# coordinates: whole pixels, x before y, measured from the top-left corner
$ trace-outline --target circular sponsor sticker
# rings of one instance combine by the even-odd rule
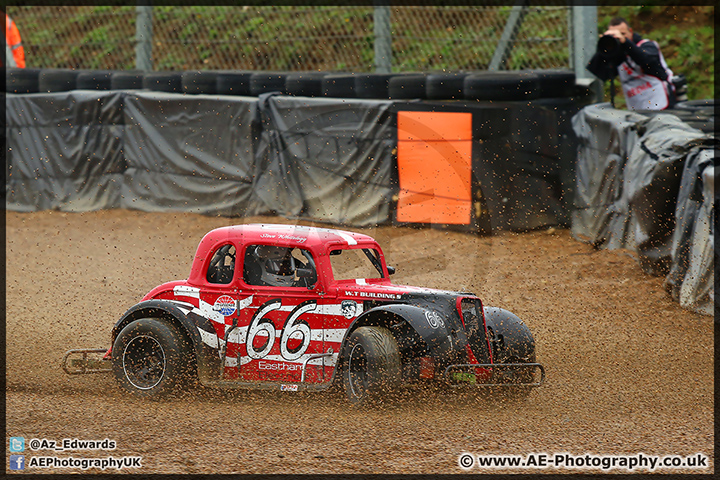
[[[349,300],[344,300],[341,304],[341,309],[342,313],[345,318],[350,319],[356,316],[357,305],[355,301]]]
[[[432,328],[437,328],[440,326],[444,326],[444,322],[441,316],[437,312],[433,311],[426,311],[425,314],[427,320],[429,324]]]
[[[213,308],[224,316],[228,316],[233,314],[236,310],[236,304],[235,300],[231,297],[227,295],[221,295],[215,302]]]

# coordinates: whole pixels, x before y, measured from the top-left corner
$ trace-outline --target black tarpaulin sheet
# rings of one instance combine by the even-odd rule
[[[634,248],[634,234],[631,224],[628,195],[623,187],[624,179],[624,171],[629,154],[637,141],[637,133],[631,128],[645,117],[635,112],[616,110],[608,103],[586,106],[571,119],[578,142],[578,149],[576,167],[576,183],[575,208],[571,213],[571,234],[575,238],[601,248]]]
[[[695,147],[688,156],[682,175],[675,213],[676,224],[672,239],[672,264],[665,283],[673,298],[684,307],[706,315],[714,315],[714,232],[715,206],[718,192],[714,189],[718,159],[716,154],[718,145],[714,139],[714,146]]]
[[[305,217],[320,221],[345,225],[363,226],[386,223],[390,220],[391,197],[394,192],[392,183],[394,164],[392,151],[396,144],[394,120],[389,111],[392,102],[370,100],[293,97],[264,94],[257,99],[261,133],[257,148],[253,184],[255,192],[269,209],[288,217]]]
[[[555,188],[558,181],[557,138],[556,132],[551,132],[556,126],[553,112],[544,108],[514,103],[504,103],[478,102],[473,109],[474,121],[473,172],[489,212],[490,225],[493,231],[508,230],[525,230],[563,223],[559,195],[559,188]]]
[[[268,212],[253,191],[254,151],[253,120],[257,99],[248,97],[201,95],[188,95],[160,92],[133,92],[126,95],[124,109],[126,128],[125,154],[129,165],[124,176],[121,207],[148,211],[164,211],[169,209],[197,213],[234,216],[249,216]]]
[[[675,226],[675,212],[682,173],[687,155],[695,146],[711,139],[706,134],[689,126],[673,115],[661,114],[642,121],[635,125],[634,129],[640,136],[630,152],[624,175],[624,189],[627,193],[634,226],[634,238],[641,268],[647,273],[655,275],[667,275],[670,266],[672,237]]]
[[[68,211],[85,211],[118,207],[125,164],[123,152],[123,105],[121,92],[78,91],[49,94],[6,95],[7,147],[6,156],[6,209],[20,211],[31,211],[53,209]]]

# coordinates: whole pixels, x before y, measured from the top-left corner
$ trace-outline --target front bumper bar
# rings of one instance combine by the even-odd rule
[[[111,372],[111,360],[97,357],[98,353],[104,355],[108,349],[74,349],[66,352],[62,361],[62,369],[69,375],[89,374],[98,373],[107,373]],[[91,359],[91,355],[96,357]]]
[[[487,382],[481,381],[476,374],[473,383],[482,386],[518,386],[537,387],[542,385],[545,380],[545,369],[540,363],[506,363],[504,364],[453,364],[448,366],[444,371],[444,377],[448,380],[452,380],[452,374],[457,373],[475,374],[475,369],[479,368],[489,370],[491,373]],[[529,376],[535,380],[539,371],[540,380],[529,382],[518,382],[516,375],[507,375],[508,371],[515,374],[522,373],[523,370],[529,371]]]

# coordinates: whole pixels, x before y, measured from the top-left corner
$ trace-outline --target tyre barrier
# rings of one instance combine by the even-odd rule
[[[111,76],[111,90],[128,90],[143,89],[143,81],[144,73],[141,71],[114,71]]]
[[[355,78],[356,74],[352,73],[348,74],[327,74],[322,80],[322,94],[327,97],[346,98],[356,98],[355,83]]]
[[[426,80],[426,98],[435,100],[464,99],[464,79],[471,73],[465,72],[458,72],[456,73],[438,73],[428,74]]]
[[[536,75],[538,80],[539,98],[564,98],[573,96],[576,92],[576,76],[573,71],[565,69],[545,69],[530,71]]]
[[[251,71],[218,71],[216,77],[216,93],[222,95],[251,96],[250,85],[250,79],[255,72]]]
[[[38,89],[40,93],[57,92],[75,90],[77,86],[77,77],[81,72],[80,70],[62,69],[44,69],[39,73],[38,84]]]
[[[174,93],[182,93],[182,74],[179,72],[149,72],[144,74],[142,84],[144,89],[155,91],[160,91]]]
[[[659,111],[637,111],[642,115],[650,118],[659,115],[666,114],[670,114],[679,118],[686,124],[705,133],[715,133],[714,122],[714,109],[706,107],[708,100],[698,100],[696,105],[685,105],[677,104],[675,107]],[[705,102],[702,104],[699,102]]]
[[[388,95],[390,99],[423,99],[427,98],[426,93],[426,80],[427,76],[424,74],[409,74],[392,77],[388,83]]]
[[[39,86],[38,79],[42,69],[30,68],[7,68],[5,73],[6,83],[6,93],[14,93],[18,94],[37,93],[39,90]]]
[[[322,80],[327,74],[324,72],[311,71],[309,72],[295,72],[288,74],[285,80],[285,87],[287,94],[295,96],[318,97],[322,96]]]
[[[6,70],[6,93],[42,93],[68,91],[76,89],[105,90],[129,90],[140,89],[191,94],[210,94],[252,96],[273,92],[295,96],[376,99],[420,99],[443,100],[511,101],[544,98],[565,98],[576,94],[575,77],[573,71],[558,69],[523,71],[408,73],[393,73],[387,74],[307,71],[303,72],[267,72],[231,70],[159,71],[132,71],[13,68]],[[701,116],[707,116],[714,104],[691,102],[676,105],[676,109],[696,112]]]
[[[718,106],[717,99],[702,99],[698,100],[694,100],[679,102],[673,108],[673,109],[694,111],[701,110],[713,111]]]
[[[112,87],[112,71],[108,70],[93,70],[82,72],[77,76],[76,83],[76,89],[101,90],[110,90]]]
[[[279,72],[258,72],[251,75],[250,80],[250,96],[258,96],[265,93],[278,92],[282,94],[286,94],[285,84],[287,73]]]
[[[355,91],[357,98],[374,99],[389,99],[389,82],[392,78],[404,75],[405,74],[381,74],[375,73],[373,74],[358,74],[355,78]]]
[[[540,82],[538,75],[528,72],[517,72],[501,71],[475,74],[466,76],[463,81],[463,88],[464,98],[471,100],[502,101],[529,100],[539,98],[540,94],[539,86]]]
[[[181,74],[181,84],[183,93],[192,94],[215,94],[217,90],[217,72],[211,71],[188,71]]]

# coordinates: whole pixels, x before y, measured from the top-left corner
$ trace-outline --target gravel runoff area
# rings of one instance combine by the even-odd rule
[[[353,410],[341,395],[193,390],[183,397],[159,402],[142,401],[123,395],[110,375],[66,376],[59,365],[67,348],[109,347],[109,330],[124,311],[160,282],[187,277],[198,240],[209,230],[241,220],[180,213],[144,213],[124,209],[83,213],[44,212],[30,213],[7,212],[6,441],[11,437],[46,439],[114,440],[116,449],[75,451],[25,450],[26,462],[36,455],[64,458],[141,457],[141,468],[123,470],[130,473],[411,473],[591,473],[603,469],[534,468],[461,469],[460,455],[525,455],[536,453],[603,456],[690,456],[707,455],[708,468],[656,469],[656,473],[714,473],[714,320],[683,309],[664,291],[662,278],[643,275],[631,251],[598,250],[574,240],[564,228],[486,237],[437,230],[390,227],[357,229],[378,238],[390,263],[398,268],[393,283],[472,291],[488,305],[504,307],[523,318],[535,335],[538,361],[546,366],[547,383],[521,402],[467,391],[421,390],[399,402],[374,409]],[[25,469],[26,473],[79,473],[79,468]],[[289,223],[280,218],[250,218],[243,222]],[[627,473],[620,468],[607,473]],[[101,473],[94,467],[85,473]]]

